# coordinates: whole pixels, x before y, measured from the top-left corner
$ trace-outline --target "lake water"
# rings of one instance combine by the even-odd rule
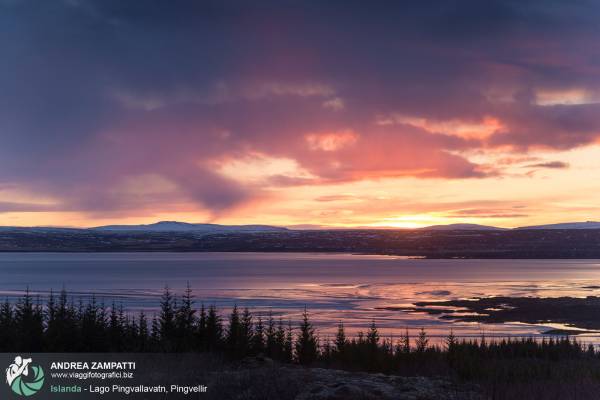
[[[156,311],[163,287],[167,285],[178,293],[182,293],[188,281],[192,287],[197,303],[216,304],[225,314],[234,303],[242,307],[247,306],[259,314],[271,312],[278,318],[297,320],[306,304],[321,336],[333,334],[338,321],[343,321],[350,332],[365,330],[373,319],[379,327],[382,336],[397,334],[407,328],[412,332],[424,326],[433,337],[446,335],[451,327],[458,336],[501,335],[536,335],[556,325],[454,323],[429,315],[378,309],[387,306],[408,306],[418,300],[440,300],[499,295],[552,297],[600,295],[600,290],[585,287],[600,284],[600,260],[443,260],[409,259],[400,257],[339,254],[273,253],[0,253],[0,296],[14,300],[28,286],[31,293],[46,297],[50,289],[60,290],[63,286],[78,299],[93,295],[109,304],[114,300],[129,310],[145,310],[150,314]],[[592,335],[587,340],[597,341]]]

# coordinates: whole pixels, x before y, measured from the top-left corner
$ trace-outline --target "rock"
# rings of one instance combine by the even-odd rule
[[[208,385],[213,390],[207,399],[256,400],[408,400],[481,400],[480,390],[472,385],[456,384],[445,378],[415,377],[408,377],[380,374],[375,374],[318,368],[304,368],[299,366],[278,364],[267,358],[259,357],[251,357],[243,360],[234,367],[211,374]]]
[[[254,357],[247,357],[243,359],[239,362],[239,367],[242,369],[265,368],[273,367],[274,362],[271,358],[267,357],[262,354],[260,354]]]
[[[388,400],[421,400],[434,399],[447,400],[480,399],[475,388],[459,387],[447,380],[438,378],[389,376],[381,374],[353,373],[336,370],[314,368],[307,370],[309,375],[303,377],[308,383],[300,393],[296,396],[295,400],[373,400],[377,399]]]

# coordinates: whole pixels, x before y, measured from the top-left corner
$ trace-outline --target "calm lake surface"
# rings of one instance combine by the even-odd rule
[[[322,336],[333,333],[340,319],[351,332],[366,329],[373,319],[379,327],[382,336],[398,333],[406,328],[413,332],[424,326],[431,335],[446,335],[451,327],[457,335],[535,335],[558,325],[452,323],[429,315],[378,309],[387,306],[410,306],[413,302],[423,300],[440,300],[498,295],[551,297],[600,295],[600,290],[586,287],[600,284],[600,260],[442,260],[408,259],[400,257],[335,254],[277,253],[0,253],[0,296],[13,300],[28,287],[32,293],[45,298],[51,289],[60,290],[63,286],[77,299],[93,295],[109,304],[114,300],[130,311],[144,309],[150,314],[156,311],[162,290],[166,284],[177,293],[182,293],[188,281],[192,287],[198,303],[215,304],[225,313],[235,304],[252,308],[256,313],[265,315],[270,311],[277,318],[296,320],[306,304]],[[596,341],[591,335],[589,341]]]

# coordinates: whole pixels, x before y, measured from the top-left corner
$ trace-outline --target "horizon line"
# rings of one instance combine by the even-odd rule
[[[437,224],[418,226],[399,226],[383,225],[371,226],[367,225],[347,226],[332,226],[313,224],[301,224],[279,225],[248,223],[250,224],[221,224],[209,222],[197,222],[160,220],[152,223],[126,224],[112,224],[93,226],[44,225],[30,226],[32,225],[0,225],[0,228],[43,229],[62,229],[89,230],[102,228],[111,226],[132,227],[155,225],[161,223],[178,223],[194,225],[212,225],[228,227],[235,226],[265,226],[277,228],[284,228],[290,230],[300,231],[321,230],[420,230],[435,227],[466,226],[494,228],[500,230],[510,230],[531,227],[547,226],[565,224],[575,224],[600,223],[594,220],[554,222],[510,227],[463,222],[459,222],[446,224]]]

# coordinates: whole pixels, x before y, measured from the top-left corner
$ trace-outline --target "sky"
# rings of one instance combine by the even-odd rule
[[[289,226],[374,227],[416,227],[434,224],[475,223],[506,227],[600,219],[600,2],[580,0],[355,1],[351,0],[202,1],[192,0],[0,0],[0,226],[94,226],[116,223],[131,224],[170,220],[232,224],[267,224]]]

